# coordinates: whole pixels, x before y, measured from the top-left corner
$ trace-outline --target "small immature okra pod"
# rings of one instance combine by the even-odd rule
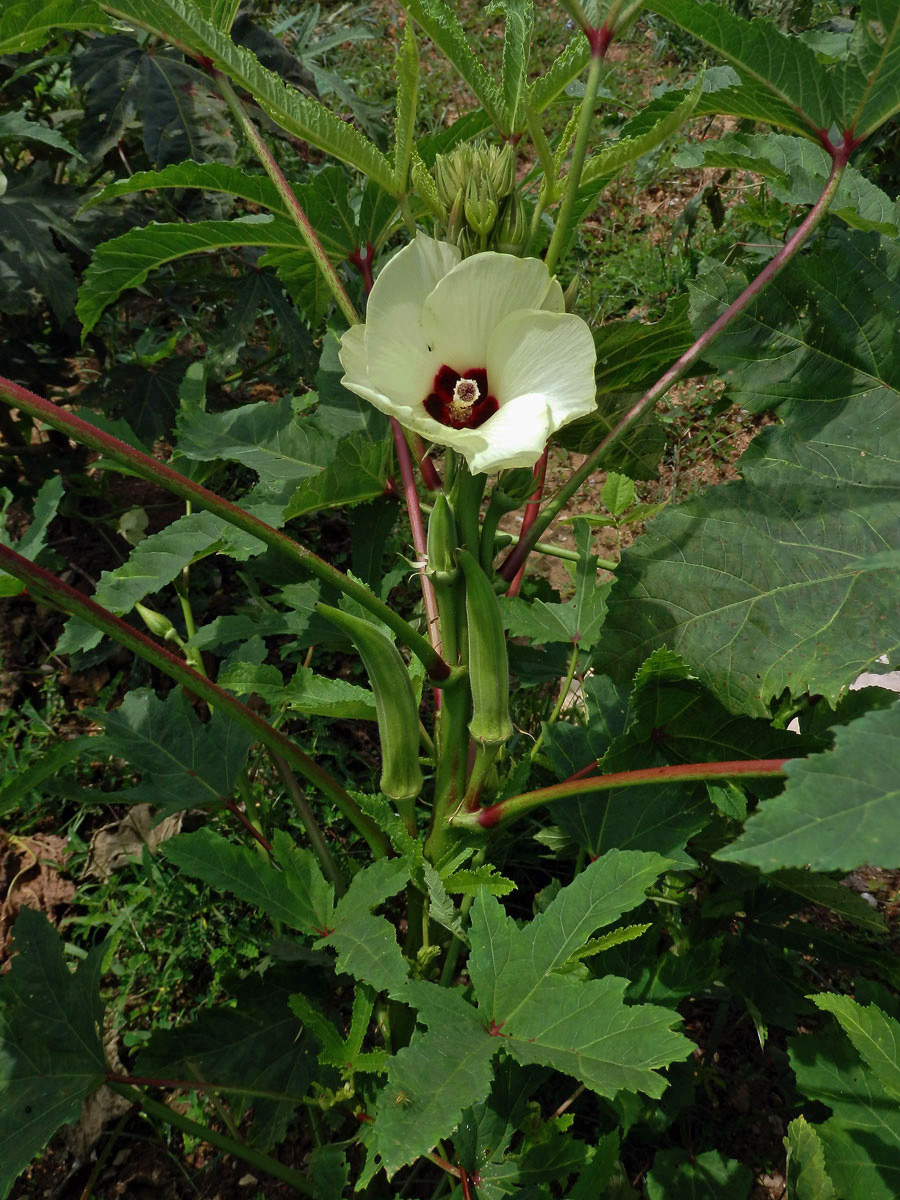
[[[455,553],[457,545],[457,531],[453,512],[445,494],[441,491],[437,496],[428,524],[426,548],[428,564],[428,574],[436,585],[451,585],[459,575],[455,560]]]
[[[489,578],[469,551],[459,550],[458,557],[465,577],[468,636],[468,666],[473,709],[469,730],[474,740],[484,746],[499,746],[508,739],[513,730],[509,714],[509,679],[506,634],[503,627],[498,598]]]
[[[419,725],[418,708],[407,668],[396,646],[382,631],[369,621],[325,604],[318,604],[317,610],[350,637],[358,651],[368,674],[374,695],[382,753],[381,791],[391,799],[402,802],[415,799],[421,791],[423,780],[419,759]]]

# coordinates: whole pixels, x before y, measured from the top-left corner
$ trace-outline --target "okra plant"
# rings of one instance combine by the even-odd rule
[[[27,437],[46,427],[101,455],[95,470],[148,480],[183,504],[183,515],[145,539],[87,595],[54,575],[47,533],[64,491],[58,474],[40,487],[27,533],[0,537],[0,590],[70,614],[55,654],[100,653],[107,638],[149,665],[155,683],[94,714],[98,732],[60,743],[37,768],[0,782],[0,801],[45,788],[65,762],[120,758],[140,780],[114,797],[194,818],[158,852],[168,865],[258,916],[266,942],[229,999],[148,1032],[134,1053],[109,1049],[125,1031],[104,1018],[115,941],[94,945],[70,973],[65,945],[44,917],[21,908],[10,970],[0,981],[0,1194],[104,1084],[159,1121],[245,1161],[283,1195],[508,1197],[749,1197],[753,1172],[704,1128],[680,1137],[709,1087],[685,1004],[712,1004],[783,1048],[793,1093],[784,1131],[790,1196],[876,1199],[900,1193],[899,971],[873,943],[884,921],[840,879],[865,863],[900,868],[897,790],[900,708],[882,687],[849,690],[860,675],[896,666],[900,634],[900,258],[898,205],[855,167],[900,112],[900,5],[894,0],[812,6],[817,23],[803,35],[697,0],[559,0],[560,53],[544,73],[532,69],[533,0],[503,0],[489,10],[505,31],[498,78],[446,0],[404,2],[390,130],[373,130],[282,79],[270,38],[237,39],[237,0],[28,0],[0,13],[0,53],[34,57],[67,31],[175,58],[211,91],[256,168],[192,159],[102,180],[92,207],[201,189],[220,198],[219,217],[140,224],[96,247],[76,307],[85,334],[96,333],[129,289],[154,286],[154,271],[187,255],[254,248],[285,312],[316,335],[316,389],[229,408],[208,404],[213,360],[186,362],[172,435],[154,447],[125,422],[40,397],[13,379],[0,381],[0,396]],[[748,172],[786,215],[781,235],[703,264],[660,321],[590,324],[577,310],[577,249],[584,224],[615,177],[702,118],[707,135],[680,147],[678,165]],[[618,561],[599,563],[590,513],[574,520],[574,552],[547,540],[573,498],[604,470],[603,500],[617,522],[660,455],[659,400],[686,375],[716,376],[746,410],[775,415],[740,458],[740,478],[658,510]],[[611,59],[646,15],[705,43],[706,63],[684,87],[663,91],[609,136],[602,123]],[[417,108],[424,42],[446,57],[472,102],[464,114],[427,135]],[[214,554],[247,584],[235,613],[201,618],[189,568]],[[349,570],[305,546],[313,521],[343,507],[361,530]],[[321,719],[360,722],[378,743],[365,768],[316,753]],[[545,552],[569,562],[573,585],[564,599],[528,571]],[[552,445],[584,455],[554,492],[545,483]],[[402,550],[381,570],[391,526],[403,511]],[[838,930],[805,922],[809,903],[838,913]],[[193,1117],[166,1101],[191,1094]]]

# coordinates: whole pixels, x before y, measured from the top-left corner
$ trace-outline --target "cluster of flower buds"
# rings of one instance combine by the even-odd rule
[[[434,165],[434,177],[438,195],[448,214],[446,240],[458,246],[465,257],[486,249],[517,255],[525,249],[528,233],[528,223],[516,186],[516,161],[514,148],[509,143],[502,147],[466,144],[456,147],[449,155],[438,155]]]

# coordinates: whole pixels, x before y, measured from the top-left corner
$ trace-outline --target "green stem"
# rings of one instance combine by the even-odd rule
[[[458,458],[451,491],[449,497],[454,512],[459,538],[459,545],[468,550],[477,558],[479,554],[479,508],[487,478],[485,474],[471,474],[465,460]]]
[[[305,1175],[252,1148],[197,1122],[154,1100],[138,1089],[121,1083],[111,1082],[107,1085],[116,1092],[137,1105],[148,1115],[207,1143],[290,1185],[304,1196],[315,1196],[315,1190]]]
[[[359,324],[361,319],[350,299],[336,271],[291,187],[264,140],[245,111],[228,78],[220,71],[213,68],[211,74],[236,120],[244,132],[265,170],[285,204],[288,214],[297,226],[317,266],[345,317],[350,325]]]
[[[437,718],[436,737],[439,753],[434,784],[434,802],[431,827],[425,848],[426,855],[432,863],[439,861],[448,847],[450,839],[449,830],[453,815],[462,805],[465,788],[465,775],[469,741],[468,724],[470,717],[470,694],[467,674],[462,674],[454,686],[445,687],[442,696],[442,705]]]
[[[318,858],[325,876],[333,885],[337,896],[342,896],[346,890],[346,883],[328,847],[321,829],[307,801],[294,776],[289,764],[282,755],[273,752],[272,758],[287,789],[295,809],[303,824],[311,845]]]
[[[822,194],[793,236],[717,319],[672,366],[633,406],[549,501],[530,529],[500,567],[499,574],[508,581],[513,579],[543,533],[579,488],[602,464],[608,451],[661,399],[663,395],[695,365],[718,337],[787,265],[800,250],[824,218],[841,181],[849,152],[835,151],[831,175]]]
[[[543,742],[546,728],[555,723],[561,712],[574,676],[579,654],[579,646],[576,642],[572,647],[566,676],[562,683],[555,705],[543,726],[540,734],[531,748],[530,757],[534,760]]]
[[[222,711],[275,753],[279,754],[327,797],[359,831],[377,856],[389,853],[389,842],[377,825],[359,809],[355,801],[335,779],[284,735],[239,701],[165,649],[45,570],[4,546],[0,545],[0,568],[24,582],[31,591],[58,607],[85,620],[198,696],[212,707]]]
[[[553,273],[568,236],[576,199],[587,151],[597,94],[605,60],[601,54],[593,51],[591,59],[570,166],[566,179],[565,190],[553,235],[545,259],[548,271]]]
[[[470,813],[460,812],[452,818],[455,825],[471,829],[487,829],[513,821],[540,806],[579,796],[618,788],[642,786],[654,783],[704,781],[726,778],[756,778],[785,776],[784,767],[788,759],[750,760],[669,765],[614,773],[606,775],[572,779],[501,801],[489,807]]]
[[[433,685],[437,686],[450,675],[450,668],[424,637],[363,585],[353,580],[282,532],[161,463],[7,379],[0,377],[0,399],[57,429],[78,442],[100,451],[125,467],[129,473],[148,480],[251,534],[310,574],[350,597],[386,624],[403,644],[423,662]]]

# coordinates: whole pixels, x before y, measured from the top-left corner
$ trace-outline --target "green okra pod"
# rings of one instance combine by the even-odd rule
[[[423,780],[419,759],[419,726],[418,707],[407,667],[394,644],[382,631],[369,621],[325,604],[318,604],[318,611],[350,637],[360,654],[373,690],[382,752],[381,792],[400,803],[414,800],[421,791]]]
[[[507,646],[498,599],[490,580],[471,553],[460,549],[458,556],[465,578],[468,637],[468,666],[473,708],[469,729],[473,739],[483,747],[500,746],[513,733],[509,712],[509,680]]]

